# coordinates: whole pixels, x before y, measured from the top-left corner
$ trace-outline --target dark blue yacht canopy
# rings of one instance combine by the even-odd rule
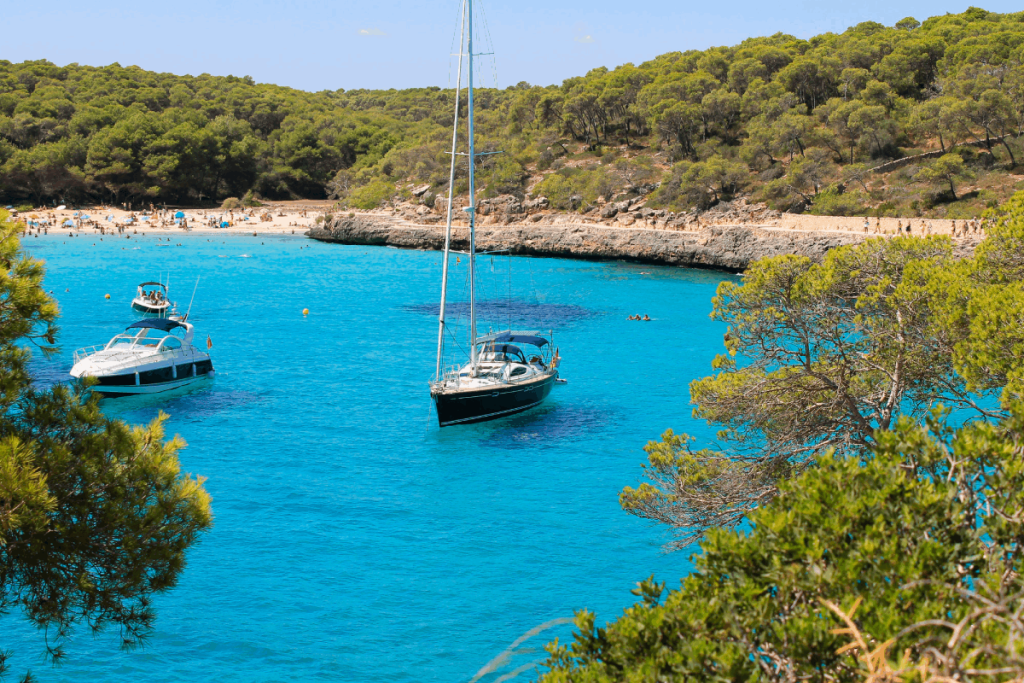
[[[157,329],[163,331],[168,332],[177,327],[186,327],[180,322],[168,319],[145,319],[129,325],[126,329],[139,328],[144,328]]]
[[[518,332],[507,332],[496,334],[477,341],[482,343],[497,342],[510,342],[528,344],[538,347],[542,347],[548,344],[548,340],[541,337],[530,334],[516,333]]]

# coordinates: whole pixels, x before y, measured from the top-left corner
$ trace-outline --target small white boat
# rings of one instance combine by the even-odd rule
[[[107,397],[115,397],[144,394],[155,394],[186,386],[214,376],[214,369],[209,354],[192,345],[194,329],[190,323],[161,318],[141,320],[131,325],[105,345],[80,349],[74,353],[74,365],[70,373],[75,378],[93,377],[98,381],[91,390]]]
[[[164,317],[167,313],[173,309],[174,305],[168,298],[168,287],[160,282],[144,282],[138,286],[136,295],[132,302],[132,308],[143,313]]]

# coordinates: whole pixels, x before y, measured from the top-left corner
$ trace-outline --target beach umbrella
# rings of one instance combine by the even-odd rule
[[[66,209],[66,205],[62,204],[58,206],[57,206],[55,210],[62,210]]]
[[[7,210],[12,210],[14,207],[11,205],[9,205],[4,208]]]
[[[69,219],[70,220],[66,220],[64,223],[65,226],[74,226],[74,222],[73,221]]]
[[[126,224],[134,222],[132,218],[127,218],[125,221]]]
[[[83,217],[82,215],[83,221],[84,219],[88,219],[91,217],[88,215],[84,215]]]
[[[174,217],[177,218],[184,218],[185,216],[185,214],[181,211],[179,211],[175,213]]]

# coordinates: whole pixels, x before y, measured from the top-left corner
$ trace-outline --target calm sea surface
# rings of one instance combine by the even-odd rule
[[[122,653],[115,633],[76,633],[63,666],[54,670],[42,657],[43,637],[14,614],[0,619],[0,648],[13,650],[12,675],[31,669],[39,681],[431,681],[466,682],[528,630],[586,607],[604,624],[636,600],[629,589],[652,573],[673,587],[690,568],[687,553],[663,554],[664,531],[620,511],[616,494],[639,479],[643,445],[669,427],[707,438],[711,430],[690,417],[687,383],[710,372],[711,358],[722,349],[723,326],[708,320],[711,295],[727,274],[629,264],[493,257],[480,258],[481,299],[492,323],[523,328],[526,315],[553,331],[569,384],[557,386],[544,407],[500,421],[438,430],[426,383],[434,371],[440,260],[439,253],[318,244],[299,237],[171,237],[184,246],[158,246],[157,238],[58,237],[27,238],[28,249],[48,263],[47,285],[62,306],[60,360],[34,364],[42,382],[64,379],[75,348],[103,343],[136,319],[128,306],[137,283],[171,275],[172,297],[185,309],[197,276],[201,278],[192,313],[199,341],[211,336],[217,378],[203,388],[168,397],[107,401],[105,411],[136,424],[169,412],[168,428],[190,444],[181,454],[184,470],[207,477],[216,524],[193,550],[178,587],[158,597],[156,631],[144,649]],[[527,640],[481,681],[491,682],[544,656],[543,644],[572,630],[563,624]],[[466,263],[453,266],[453,297],[463,297]],[[633,313],[650,314],[654,322],[626,321]],[[519,678],[533,680],[537,672],[527,667]]]

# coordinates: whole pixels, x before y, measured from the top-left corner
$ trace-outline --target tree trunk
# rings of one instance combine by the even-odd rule
[[[1000,140],[1009,154],[1012,166],[1013,167],[1017,166],[1015,158],[1011,149],[1006,140],[1006,136],[1002,136]]]
[[[958,200],[957,196],[955,192],[955,188],[954,183],[952,178],[950,177],[948,180],[953,198],[954,202]]]

